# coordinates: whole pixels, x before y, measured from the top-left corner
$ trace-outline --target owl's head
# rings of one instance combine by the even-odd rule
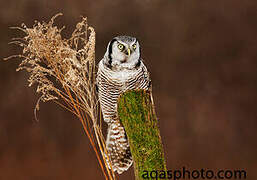
[[[133,68],[139,65],[140,65],[140,46],[138,41],[135,37],[125,36],[117,36],[110,41],[108,45],[107,50],[105,54],[105,64],[110,67],[127,68]]]

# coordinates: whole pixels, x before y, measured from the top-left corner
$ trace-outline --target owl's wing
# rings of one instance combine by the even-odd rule
[[[147,86],[142,89],[150,90],[151,92],[152,88],[152,84],[150,76],[150,73],[147,69],[143,62],[143,60],[141,60],[142,62],[141,61],[143,74],[144,78],[144,82],[145,80],[147,82]]]

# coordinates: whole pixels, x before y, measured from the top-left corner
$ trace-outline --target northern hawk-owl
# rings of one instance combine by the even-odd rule
[[[109,167],[110,167],[109,163],[111,163],[113,170],[118,172],[120,174],[128,169],[132,164],[132,158],[126,134],[124,128],[120,122],[117,115],[117,103],[119,95],[127,90],[142,89],[148,90],[151,86],[149,74],[146,67],[142,61],[140,54],[140,45],[137,39],[133,37],[127,36],[119,36],[112,39],[108,44],[106,52],[102,60],[98,63],[97,83],[99,98],[104,120],[108,125],[108,130],[106,142],[106,146],[108,154],[110,158],[110,162],[108,162]]]

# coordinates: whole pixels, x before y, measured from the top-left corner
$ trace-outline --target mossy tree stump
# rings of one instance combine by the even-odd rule
[[[151,171],[166,171],[166,164],[165,164],[163,147],[161,141],[160,133],[158,128],[158,124],[152,100],[151,96],[151,92],[143,90],[136,90],[134,91],[128,91],[122,94],[119,99],[118,104],[118,113],[120,120],[124,127],[127,135],[134,163],[134,167],[135,175],[136,179],[142,179],[147,170],[150,174]]]

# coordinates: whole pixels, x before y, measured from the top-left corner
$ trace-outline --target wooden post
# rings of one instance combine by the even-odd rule
[[[122,94],[119,99],[118,104],[118,113],[120,120],[124,127],[127,135],[134,163],[135,176],[137,180],[145,178],[147,172],[155,171],[162,172],[166,171],[166,166],[164,157],[164,153],[159,130],[158,128],[158,124],[152,100],[151,92],[143,90],[135,90],[133,91],[128,91]],[[147,175],[150,177],[150,174]]]

